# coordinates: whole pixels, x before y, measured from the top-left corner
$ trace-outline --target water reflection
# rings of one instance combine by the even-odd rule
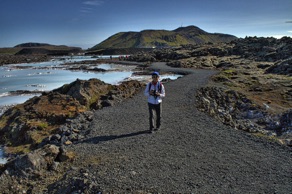
[[[4,153],[2,148],[0,146],[0,164],[5,164],[7,161],[8,160],[4,157]]]

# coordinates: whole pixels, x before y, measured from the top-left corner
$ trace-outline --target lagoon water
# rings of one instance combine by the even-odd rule
[[[5,157],[4,158],[4,154],[2,148],[0,148],[0,164],[5,164],[7,161]]]
[[[132,71],[136,66],[109,64],[100,64],[96,67],[107,70],[116,70],[114,71],[100,72],[78,71],[74,71],[66,70],[62,64],[69,62],[75,62],[87,60],[95,60],[97,59],[90,56],[81,56],[77,57],[68,57],[56,58],[52,61],[36,63],[10,64],[10,65],[0,66],[0,117],[8,107],[21,103],[37,95],[40,95],[40,93],[26,95],[20,94],[13,94],[12,92],[23,90],[32,91],[49,91],[70,83],[74,81],[78,78],[79,79],[87,80],[91,78],[96,78],[110,84],[117,84],[126,79],[144,80],[146,78],[142,76],[132,76]],[[3,164],[7,162],[3,155],[3,151],[0,146],[0,164]],[[160,77],[162,79],[166,78],[177,79],[181,75],[165,75]],[[105,58],[110,56],[104,56],[103,58]],[[150,75],[148,79],[151,79]]]
[[[96,66],[102,69],[109,70],[116,69],[116,71],[103,72],[73,71],[67,70],[61,65],[67,62],[75,62],[87,60],[97,60],[89,56],[82,56],[80,57],[67,57],[57,58],[51,61],[36,63],[29,63],[5,65],[0,67],[0,116],[3,114],[7,107],[21,103],[37,95],[41,95],[39,93],[26,95],[20,94],[16,95],[10,92],[13,92],[22,90],[33,91],[49,91],[70,83],[74,81],[78,78],[79,79],[87,80],[91,78],[96,78],[110,84],[117,84],[132,75],[132,69],[136,66],[128,66],[108,64],[100,64]],[[7,162],[1,144],[0,147],[0,164],[4,164]]]
[[[76,56],[72,57],[59,57],[47,62],[15,64],[0,66],[0,117],[3,113],[4,107],[22,103],[32,97],[40,94],[16,94],[11,92],[23,90],[30,91],[36,91],[40,93],[40,91],[49,91],[70,83],[77,79],[87,80],[91,78],[96,78],[110,84],[117,84],[122,81],[130,78],[140,80],[138,79],[144,79],[138,76],[132,76],[132,71],[136,66],[109,64],[99,64],[92,67],[96,67],[107,70],[116,70],[114,71],[101,72],[85,71],[74,71],[66,70],[63,64],[69,62],[77,62],[87,60],[95,60],[97,59],[90,56]],[[160,77],[163,78],[177,79],[180,75],[168,75]],[[103,56],[103,58],[109,58],[109,56]]]
[[[10,92],[22,90],[35,91],[49,91],[57,88],[74,81],[78,78],[78,79],[82,79],[87,80],[91,78],[96,78],[110,84],[117,84],[121,81],[131,76],[133,67],[128,66],[123,68],[122,65],[118,65],[102,64],[98,65],[98,68],[102,68],[107,70],[112,69],[117,69],[117,71],[101,72],[75,71],[65,70],[65,67],[62,67],[62,64],[69,61],[96,60],[88,57],[82,58],[80,57],[75,59],[69,58],[65,60],[56,59],[52,61],[37,63],[19,64],[15,64],[3,66],[0,67],[0,107],[16,104],[24,102],[35,95],[15,95]]]

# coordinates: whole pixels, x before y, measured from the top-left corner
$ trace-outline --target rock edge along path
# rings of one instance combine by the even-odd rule
[[[72,163],[71,176],[81,176],[79,172],[85,171],[103,193],[292,193],[292,163],[291,150],[278,144],[254,137],[250,134],[230,128],[213,119],[204,113],[198,111],[195,107],[195,95],[196,89],[205,85],[209,77],[215,73],[214,71],[196,70],[175,69],[175,71],[188,71],[190,74],[179,79],[165,84],[166,94],[163,104],[162,130],[153,134],[147,133],[148,125],[148,114],[147,101],[142,91],[138,95],[115,106],[96,111],[90,127],[90,133],[83,142],[69,146],[68,149],[78,153],[78,158]],[[60,193],[64,187],[69,176],[64,176],[63,180],[51,186],[49,190],[52,193]],[[174,71],[163,63],[154,63],[151,68],[162,71]]]

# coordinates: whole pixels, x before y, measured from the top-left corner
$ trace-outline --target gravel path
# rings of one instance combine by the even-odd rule
[[[291,150],[278,144],[254,137],[250,134],[230,128],[213,119],[204,113],[198,111],[195,107],[195,95],[196,89],[205,85],[209,77],[215,73],[214,71],[198,70],[184,70],[180,71],[192,73],[175,81],[165,84],[166,96],[163,101],[162,130],[152,134],[147,133],[148,125],[148,113],[147,100],[142,91],[136,96],[112,107],[105,108],[95,112],[94,119],[90,126],[91,132],[82,143],[71,145],[68,149],[78,153],[78,159],[74,161],[72,169],[84,169],[95,182],[103,193],[243,193],[292,193],[292,163]],[[161,63],[156,63],[151,67],[162,72],[174,70]]]

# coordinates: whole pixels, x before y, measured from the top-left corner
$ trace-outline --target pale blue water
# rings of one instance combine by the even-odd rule
[[[108,64],[102,64],[95,66],[107,70],[117,69],[116,71],[102,72],[69,71],[62,68],[62,64],[66,62],[82,61],[87,60],[95,60],[97,59],[90,56],[81,56],[75,57],[60,57],[48,62],[33,63],[13,64],[0,67],[0,116],[5,111],[5,107],[21,103],[37,95],[13,95],[9,92],[18,90],[41,91],[49,91],[57,88],[74,81],[78,78],[79,79],[87,80],[91,78],[96,78],[110,84],[117,84],[132,75],[132,69],[136,66],[128,66]],[[0,147],[0,164],[5,164],[7,161],[4,155],[2,147]],[[103,58],[107,58],[107,56],[103,56]]]
[[[111,70],[115,69],[115,71],[100,72],[84,71],[75,71],[65,70],[66,67],[62,64],[67,62],[95,60],[97,59],[90,56],[75,56],[71,57],[59,57],[47,62],[33,63],[13,64],[4,66],[0,66],[0,116],[2,113],[3,107],[22,103],[30,98],[40,94],[18,95],[12,95],[11,92],[20,90],[37,91],[49,91],[55,89],[72,82],[77,79],[87,80],[91,78],[96,78],[110,84],[117,84],[122,81],[131,77],[134,66],[124,65],[106,64],[92,65],[91,68],[101,68],[107,70]],[[161,79],[165,78],[176,79],[180,75],[170,75],[166,76],[162,76]],[[133,79],[139,79],[142,77],[137,76],[132,76]],[[104,59],[110,56],[103,56]]]
[[[49,91],[70,83],[77,79],[87,80],[91,78],[96,78],[110,84],[117,84],[126,79],[144,80],[147,79],[151,80],[151,76],[132,76],[132,70],[136,67],[134,66],[109,64],[100,64],[92,67],[92,68],[97,67],[107,70],[111,70],[115,69],[115,71],[101,72],[97,72],[75,71],[65,70],[65,67],[61,65],[66,62],[82,61],[87,60],[95,60],[97,59],[90,56],[76,56],[72,57],[59,57],[51,61],[38,63],[33,63],[13,64],[4,66],[0,66],[0,117],[9,106],[10,106],[25,102],[27,100],[39,94],[19,95],[11,95],[11,91],[25,90],[34,91]],[[0,165],[7,162],[3,155],[3,151],[0,146]],[[165,75],[160,77],[162,79],[166,78],[177,79],[181,75]],[[101,58],[109,58],[109,56],[104,56]]]
[[[132,75],[132,70],[134,66],[129,67],[129,66],[102,64],[97,66],[98,68],[102,68],[107,70],[112,69],[118,69],[117,71],[101,72],[72,71],[62,69],[61,64],[65,62],[72,61],[71,57],[70,59],[66,60],[59,60],[39,63],[27,64],[16,64],[4,66],[0,66],[0,106],[22,103],[31,97],[36,95],[21,95],[19,96],[11,95],[11,91],[23,90],[34,91],[49,91],[57,88],[74,81],[78,78],[79,79],[87,80],[91,78],[96,78],[110,84],[117,84]],[[93,60],[92,58],[86,57],[82,60]],[[79,58],[73,61],[79,61],[83,59]]]
[[[5,164],[7,161],[5,157],[4,158],[4,154],[2,149],[0,146],[0,164]]]

